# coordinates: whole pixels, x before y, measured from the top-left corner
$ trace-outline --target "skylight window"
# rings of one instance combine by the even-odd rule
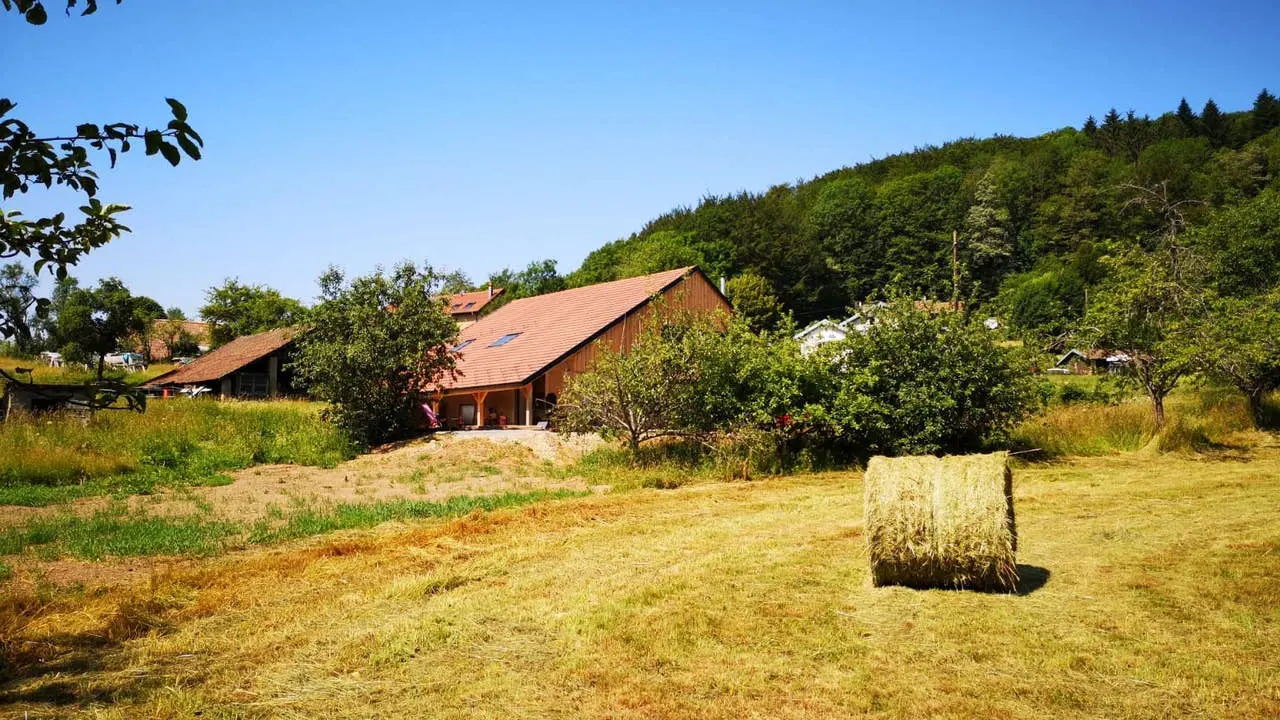
[[[522,333],[516,332],[518,333],[510,333],[503,336],[494,341],[489,347],[498,347],[506,344],[520,335]]]
[[[457,310],[461,307],[461,303],[456,303],[451,306],[452,311],[453,310]]]
[[[474,302],[467,302],[463,309],[465,310],[470,309],[477,303]]]
[[[460,343],[452,348],[452,352],[457,352],[463,349],[472,343],[475,339],[469,339]]]

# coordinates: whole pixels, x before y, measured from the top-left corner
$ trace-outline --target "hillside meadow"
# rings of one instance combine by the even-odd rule
[[[1232,460],[1139,453],[1022,466],[1016,470],[1021,587],[1016,595],[872,588],[866,574],[860,473],[809,474],[744,483],[707,483],[556,500],[451,519],[394,523],[187,564],[157,563],[140,584],[64,590],[10,585],[0,613],[7,682],[0,686],[0,703],[16,714],[100,717],[480,717],[765,718],[869,717],[1256,718],[1280,713],[1280,516],[1280,448],[1268,443]]]
[[[732,480],[732,474],[666,453],[640,468],[608,445],[537,445],[444,437],[383,448],[360,457],[321,420],[316,403],[154,401],[146,414],[102,413],[91,422],[32,417],[0,428],[0,465],[10,497],[39,499],[5,513],[27,519],[0,524],[0,677],[0,707],[18,716],[169,717],[691,717],[1268,717],[1280,712],[1280,516],[1280,442],[1253,427],[1242,399],[1227,391],[1187,385],[1171,398],[1169,428],[1155,434],[1147,404],[1086,380],[1058,381],[1051,406],[1014,432],[1020,588],[1012,595],[870,587],[862,522],[862,475],[857,469]]]

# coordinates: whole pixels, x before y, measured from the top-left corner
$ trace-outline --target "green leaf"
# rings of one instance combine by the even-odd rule
[[[179,164],[181,155],[177,147],[169,143],[165,142],[160,145],[160,152],[171,165],[176,166]]]
[[[26,19],[30,24],[39,26],[44,24],[47,20],[47,13],[41,4],[37,3],[28,10],[25,15]]]
[[[153,155],[160,151],[163,141],[160,131],[149,130],[144,134],[145,148],[145,154],[149,156]]]
[[[100,137],[99,127],[91,123],[77,125],[77,135],[85,138],[96,139]]]
[[[175,138],[183,150],[192,160],[199,160],[201,155],[198,147],[185,135],[180,134]]]
[[[187,111],[184,105],[175,99],[171,98],[166,98],[166,102],[170,105],[174,116],[177,120],[184,122],[187,120]]]

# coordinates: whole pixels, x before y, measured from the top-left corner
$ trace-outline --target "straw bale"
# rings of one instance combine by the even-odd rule
[[[1016,587],[1016,533],[1012,497],[1012,477],[1006,452],[993,454],[944,457],[871,458],[865,476],[865,523],[873,584],[878,586],[894,584],[918,588],[943,588],[1014,591]]]

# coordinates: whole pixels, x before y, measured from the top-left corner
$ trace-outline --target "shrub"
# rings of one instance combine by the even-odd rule
[[[1013,350],[998,345],[993,335],[980,324],[949,313],[932,315],[914,310],[909,303],[899,303],[883,312],[866,334],[855,333],[844,341],[824,346],[818,356],[831,372],[832,394],[825,400],[826,421],[839,444],[864,457],[873,454],[928,454],[970,451],[1002,438],[1037,405],[1038,391],[1027,364]]]

